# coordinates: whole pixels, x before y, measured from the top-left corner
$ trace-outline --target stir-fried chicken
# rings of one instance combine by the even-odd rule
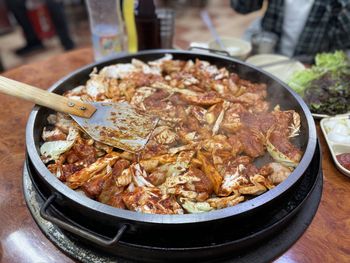
[[[130,210],[136,211],[144,213],[163,214],[183,214],[183,210],[179,204],[176,201],[175,197],[171,195],[163,195],[159,188],[136,187],[133,192],[127,192],[123,194],[122,198],[127,208]]]
[[[291,169],[288,167],[282,165],[282,164],[274,162],[264,165],[260,170],[259,173],[264,176],[267,177],[272,184],[276,185],[283,182],[290,174],[291,173]]]
[[[237,139],[241,142],[242,146],[242,152],[251,157],[255,158],[264,155],[265,151],[264,146],[264,135],[255,130],[243,129],[241,129],[237,134]]]
[[[135,59],[128,63],[107,66],[100,70],[94,69],[87,83],[65,93],[68,98],[85,101],[124,101],[159,118],[157,126],[152,133],[144,149],[137,153],[122,151],[93,140],[67,115],[62,113],[52,114],[48,117],[49,126],[44,128],[42,135],[44,142],[41,148],[42,159],[53,174],[71,188],[81,190],[90,198],[115,207],[145,213],[174,214],[206,212],[232,206],[265,192],[283,182],[298,164],[303,154],[291,138],[299,135],[300,117],[294,110],[281,110],[278,105],[270,105],[268,98],[268,86],[263,83],[256,83],[243,79],[239,75],[201,60],[190,61],[174,60],[168,55],[163,58],[148,63]],[[269,154],[275,161],[257,165],[256,159]]]
[[[70,188],[74,189],[82,185],[95,175],[95,174],[99,172],[107,166],[107,165],[112,166],[119,157],[118,153],[112,152],[97,160],[97,161],[90,165],[70,175],[66,178],[66,180]]]
[[[301,158],[302,154],[301,150],[297,148],[294,144],[292,144],[284,132],[277,130],[273,130],[269,132],[268,131],[267,140],[267,149],[270,154],[275,160],[284,164],[288,166],[296,167],[298,164]]]

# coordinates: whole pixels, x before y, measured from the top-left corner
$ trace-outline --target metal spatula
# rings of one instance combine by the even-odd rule
[[[158,118],[134,108],[126,102],[100,103],[102,102],[87,103],[71,99],[19,82],[0,76],[0,91],[6,94],[24,99],[60,112],[68,113],[93,139],[101,142],[127,151],[136,152],[140,151],[146,144],[150,136],[158,121]]]

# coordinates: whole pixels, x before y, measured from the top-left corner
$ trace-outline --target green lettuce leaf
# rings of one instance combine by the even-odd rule
[[[292,76],[288,83],[289,86],[296,92],[300,95],[303,96],[304,92],[308,85],[312,80],[317,79],[320,75],[320,74],[311,68],[309,69],[307,69],[300,71],[295,72]]]
[[[317,70],[322,71],[334,71],[340,69],[340,68],[348,66],[348,59],[346,54],[342,51],[337,51],[333,53],[321,53],[316,55],[315,60],[315,64],[317,68]]]
[[[315,65],[310,68],[295,72],[291,77],[289,81],[288,80],[288,85],[296,92],[303,97],[305,91],[308,87],[311,82],[323,76],[324,74],[329,73],[336,75],[343,73],[345,71],[349,71],[349,61],[347,55],[342,51],[336,51],[333,53],[320,53],[316,55],[315,60]]]

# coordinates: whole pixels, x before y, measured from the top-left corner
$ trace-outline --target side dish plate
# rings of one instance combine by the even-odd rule
[[[332,156],[334,162],[338,170],[342,172],[344,174],[350,177],[350,170],[346,169],[343,165],[341,165],[337,158],[337,155],[348,153],[350,153],[350,127],[348,127],[349,131],[349,135],[345,137],[349,138],[349,142],[344,142],[336,141],[330,137],[330,131],[328,127],[330,126],[326,124],[331,122],[336,123],[344,123],[345,121],[350,123],[350,115],[342,115],[340,116],[339,116],[324,118],[320,121],[320,125],[328,146]]]

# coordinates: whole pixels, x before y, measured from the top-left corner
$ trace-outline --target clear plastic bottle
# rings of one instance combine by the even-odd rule
[[[115,55],[120,52],[124,51],[124,43],[123,22],[121,17],[120,8],[120,0],[86,0],[89,15],[90,27],[94,52],[95,62]]]

